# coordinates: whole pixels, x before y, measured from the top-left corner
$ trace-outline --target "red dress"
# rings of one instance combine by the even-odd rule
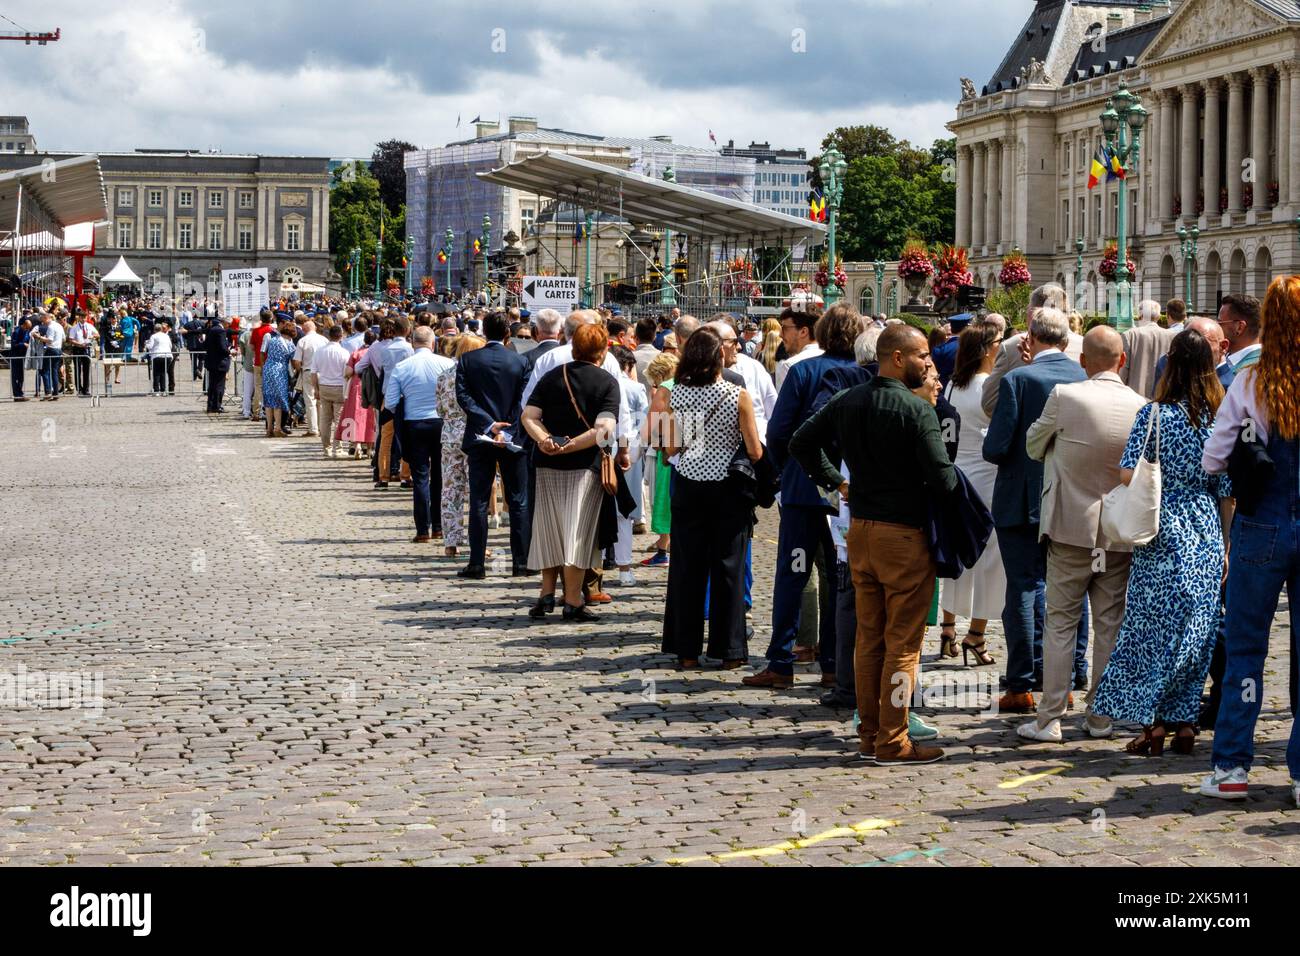
[[[361,401],[361,378],[355,371],[356,365],[367,352],[368,348],[362,348],[353,353],[346,366],[355,373],[345,382],[346,394],[343,410],[336,427],[335,441],[345,441],[369,445],[374,444],[377,417],[375,410],[364,407]]]

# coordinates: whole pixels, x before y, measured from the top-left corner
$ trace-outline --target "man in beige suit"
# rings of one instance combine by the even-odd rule
[[[1124,385],[1119,374],[1125,361],[1121,336],[1110,327],[1097,327],[1085,336],[1082,363],[1089,380],[1055,387],[1040,418],[1027,430],[1026,449],[1031,458],[1045,462],[1040,524],[1042,536],[1047,539],[1046,616],[1043,650],[1044,682],[1036,719],[1017,728],[1021,738],[1057,742],[1061,740],[1060,720],[1067,708],[1077,631],[1085,595],[1090,599],[1094,635],[1090,703],[1115,645],[1123,615],[1132,556],[1131,547],[1107,540],[1100,529],[1101,499],[1121,482],[1119,464],[1137,414],[1146,402]],[[1110,721],[1088,715],[1087,726],[1092,737],[1108,737],[1111,732]]]
[[[1153,397],[1156,381],[1156,368],[1160,358],[1168,353],[1172,340],[1179,333],[1174,330],[1160,328],[1157,322],[1161,314],[1159,303],[1152,300],[1145,300],[1139,304],[1137,323],[1123,334],[1123,345],[1127,363],[1120,373],[1121,379],[1137,394],[1148,399]]]
[[[1000,382],[1009,371],[1027,365],[1030,360],[1027,334],[1018,333],[1005,339],[996,358],[994,368],[985,381],[981,395],[981,404],[986,414],[991,418],[997,406]],[[1027,312],[1027,324],[1031,322],[1038,311],[1044,308],[1056,309],[1068,315],[1070,308],[1067,295],[1061,285],[1047,284],[1038,288],[1032,293]],[[1080,359],[1083,341],[1082,336],[1071,332],[1064,353],[1077,363]]]

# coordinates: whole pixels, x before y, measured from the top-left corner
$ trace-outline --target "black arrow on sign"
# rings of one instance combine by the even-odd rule
[[[260,284],[264,284],[266,281],[265,277],[259,276],[256,277],[256,281]]]
[[[529,282],[525,287],[524,291],[530,298],[535,297],[535,282]]]

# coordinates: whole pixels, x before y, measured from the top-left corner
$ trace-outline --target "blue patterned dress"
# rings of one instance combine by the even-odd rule
[[[1201,466],[1202,453],[1213,426],[1192,427],[1184,404],[1156,406],[1153,402],[1139,411],[1120,465],[1133,470],[1142,452],[1153,407],[1159,409],[1161,481],[1160,524],[1158,537],[1134,551],[1124,618],[1114,651],[1099,684],[1091,709],[1095,714],[1148,727],[1160,722],[1195,722],[1211,660],[1220,616],[1220,594],[1225,552],[1218,507],[1219,499],[1232,494],[1226,476],[1209,476]],[[1154,461],[1156,446],[1154,430],[1145,458]]]
[[[293,342],[287,342],[280,334],[272,333],[268,337],[263,369],[263,403],[266,408],[289,411],[289,390],[290,362],[296,352]]]

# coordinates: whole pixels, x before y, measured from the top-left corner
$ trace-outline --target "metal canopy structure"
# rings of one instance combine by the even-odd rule
[[[476,175],[495,184],[569,202],[587,210],[615,214],[630,222],[651,224],[696,237],[745,237],[756,243],[793,244],[803,239],[819,245],[827,230],[823,224],[775,212],[753,204],[733,200],[674,183],[656,180],[607,165],[563,154],[546,151]]]
[[[109,218],[106,192],[97,155],[87,155],[0,174],[0,230],[9,234],[25,235],[53,230],[37,228],[32,218],[20,217],[20,209],[32,203],[43,212],[50,224],[64,229],[77,223],[105,221]]]

